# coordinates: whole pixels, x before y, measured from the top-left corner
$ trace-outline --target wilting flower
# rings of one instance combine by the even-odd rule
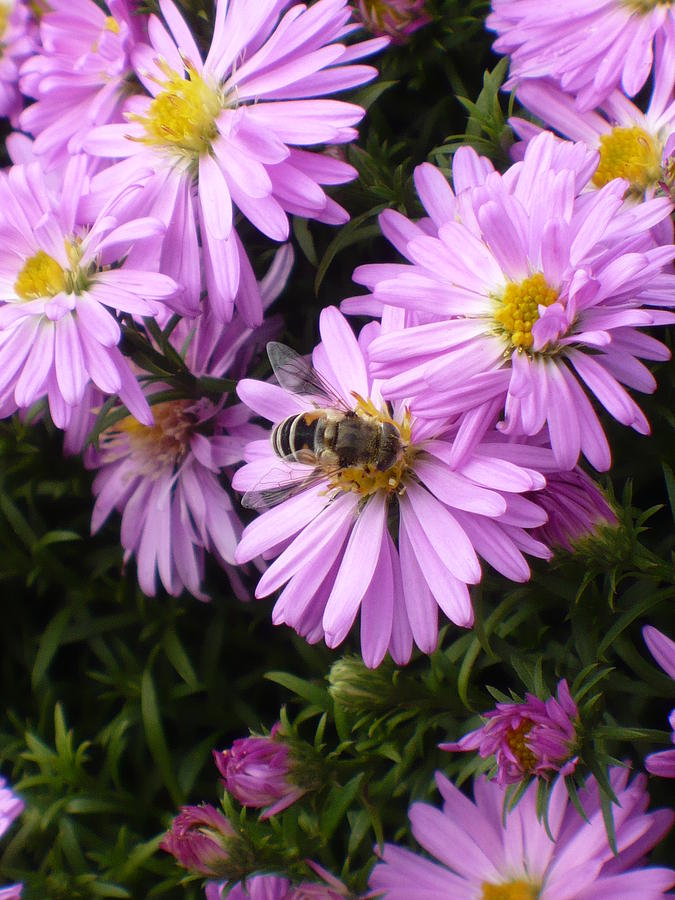
[[[654,55],[672,60],[675,44],[675,12],[671,4],[653,0],[587,0],[543,5],[526,0],[492,0],[492,13],[486,18],[486,27],[499,35],[492,48],[511,57],[510,77],[505,87],[511,89],[524,78],[550,77],[559,82],[563,90],[576,95],[579,108],[587,110],[599,105],[619,86],[631,97],[643,87],[651,71]]]
[[[671,678],[675,680],[675,642],[652,626],[645,626],[642,631],[644,639],[655,660]],[[675,749],[650,754],[645,760],[645,768],[653,774],[664,777],[675,778]],[[669,716],[670,725],[673,731],[672,741],[675,745],[675,708]]]
[[[540,473],[518,464],[519,445],[485,441],[460,465],[453,465],[454,442],[445,424],[413,419],[404,403],[386,404],[367,364],[369,344],[380,328],[378,322],[365,327],[358,342],[336,308],[323,309],[320,320],[322,343],[314,350],[313,364],[332,394],[320,396],[306,380],[317,376],[297,357],[293,364],[301,390],[248,380],[239,381],[238,395],[257,413],[278,425],[305,414],[314,422],[317,408],[331,406],[356,427],[355,442],[361,429],[380,431],[388,443],[382,457],[356,456],[354,464],[336,465],[329,452],[324,464],[311,454],[308,460],[284,461],[268,441],[253,442],[246,451],[247,464],[234,474],[233,488],[253,493],[264,506],[269,498],[285,500],[247,526],[235,555],[240,564],[258,556],[277,557],[260,579],[255,596],[264,597],[286,584],[274,608],[273,621],[290,625],[311,642],[324,638],[331,648],[343,642],[361,608],[362,657],[368,666],[378,666],[388,648],[396,662],[408,662],[414,640],[425,653],[434,651],[438,638],[438,605],[453,622],[469,628],[474,619],[467,585],[479,582],[481,574],[477,553],[510,579],[524,582],[530,575],[522,550],[548,559],[549,551],[523,530],[545,521],[545,513],[519,494],[544,486]],[[392,539],[387,523],[397,519],[398,547]]]
[[[23,61],[36,51],[37,31],[29,5],[21,0],[11,0],[0,7],[0,117],[9,117],[12,125],[16,126],[18,115],[23,105],[23,100],[19,90],[19,69]]]
[[[0,836],[4,835],[11,826],[14,821],[22,812],[24,808],[24,802],[17,796],[13,792],[7,785],[6,779],[0,777]],[[18,884],[0,888],[0,900],[17,900],[21,897],[22,889],[22,884]]]
[[[645,113],[619,91],[614,91],[595,111],[581,112],[575,105],[573,96],[562,91],[555,85],[543,79],[526,80],[518,86],[517,97],[521,104],[545,123],[567,138],[585,143],[590,149],[598,150],[601,159],[587,187],[600,188],[615,178],[623,178],[630,184],[629,197],[640,200],[654,195],[665,179],[668,160],[666,149],[669,138],[675,131],[675,108],[672,103],[675,69],[670,58],[666,72],[662,66],[661,76],[656,78],[651,100]],[[527,141],[542,131],[539,127],[514,116],[508,121],[518,134]],[[667,219],[662,222],[664,244],[672,241],[672,225]],[[521,145],[516,145],[517,154],[521,153]]]
[[[96,532],[115,508],[122,513],[121,539],[126,561],[135,555],[139,583],[146,594],[155,595],[158,575],[167,593],[178,595],[185,589],[201,600],[209,599],[201,589],[205,551],[212,552],[228,573],[234,589],[243,600],[247,597],[234,564],[234,549],[242,531],[239,516],[220,477],[223,470],[241,461],[246,444],[263,433],[260,427],[250,424],[248,410],[240,403],[224,407],[226,396],[217,401],[205,396],[195,399],[167,399],[153,406],[154,424],[148,425],[129,415],[101,433],[98,453],[87,456],[88,468],[99,468],[93,486],[96,501],[92,516],[92,532]],[[185,360],[193,375],[214,377],[241,377],[244,365],[260,338],[237,317],[226,325],[214,321],[208,311],[198,321],[182,320],[171,335],[177,351],[189,337],[191,341]],[[260,289],[266,307],[284,288],[293,256],[288,246],[280,249]],[[89,405],[82,410],[67,444],[71,451],[81,445],[92,424]],[[156,382],[148,390],[148,397],[167,386]]]
[[[227,863],[230,855],[228,844],[230,839],[235,837],[236,833],[229,822],[222,813],[210,804],[203,804],[199,806],[184,806],[173,821],[171,827],[159,845],[161,849],[173,855],[178,863],[185,868],[206,876],[217,876],[222,874],[222,866]]]
[[[119,269],[110,265],[124,259],[135,244],[145,246],[161,237],[163,226],[157,219],[146,218],[120,223],[113,217],[103,215],[87,230],[76,225],[76,211],[87,163],[80,155],[69,162],[59,196],[51,193],[37,164],[15,167],[0,176],[0,407],[3,415],[28,407],[46,395],[54,424],[63,429],[68,425],[73,409],[81,402],[89,379],[105,394],[118,394],[133,414],[148,425],[152,422],[151,412],[133,373],[117,346],[122,333],[114,312],[153,317],[165,308],[164,304],[174,305],[178,286],[171,278],[155,272],[132,268],[127,259]]]
[[[134,55],[137,74],[151,95],[131,98],[125,125],[107,125],[94,130],[86,142],[88,153],[125,160],[103,171],[92,181],[92,189],[110,198],[121,195],[119,204],[159,216],[168,225],[160,267],[183,285],[194,315],[198,312],[201,287],[197,225],[200,231],[207,292],[214,312],[221,322],[231,319],[235,301],[248,325],[260,325],[263,309],[255,292],[237,292],[244,277],[252,284],[249,263],[233,224],[234,206],[268,237],[281,242],[288,237],[288,212],[339,225],[349,218],[345,211],[326,196],[321,185],[342,183],[356,177],[354,168],[329,155],[309,152],[302,147],[351,141],[364,110],[354,104],[322,98],[374,78],[375,68],[350,64],[384,45],[380,39],[346,47],[338,41],[350,31],[347,0],[320,0],[309,8],[294,6],[276,21],[289,0],[248,0],[235,4],[218,2],[212,44],[204,62],[191,33],[171,0],[159,2],[171,35],[157,18],[151,17],[150,35],[154,46],[139,48]]]
[[[577,707],[569,692],[565,679],[558,683],[557,699],[551,696],[545,702],[532,694],[527,694],[525,703],[498,703],[495,709],[482,714],[487,721],[483,726],[461,738],[459,742],[440,744],[441,749],[449,751],[479,751],[480,756],[485,759],[494,756],[497,769],[497,782],[501,785],[517,783],[528,775],[548,777],[553,772],[571,773],[576,765],[572,757],[576,741]]]
[[[425,0],[354,0],[354,7],[357,16],[370,31],[377,35],[386,35],[396,43],[403,43],[410,34],[432,21],[431,17],[425,10]]]
[[[614,855],[608,841],[596,782],[590,777],[578,795],[588,820],[581,817],[569,800],[563,776],[559,776],[552,788],[546,822],[538,819],[536,809],[536,782],[529,786],[515,808],[503,813],[507,789],[481,776],[475,780],[473,803],[439,772],[435,778],[444,800],[443,811],[422,803],[413,804],[409,814],[414,837],[437,861],[432,861],[406,849],[386,843],[381,862],[374,867],[369,884],[385,900],[437,900],[440,896],[466,900],[474,898],[541,900],[591,900],[602,897],[630,900],[656,900],[675,884],[675,869],[643,866],[645,854],[658,843],[672,825],[674,814],[670,809],[647,813],[646,777],[640,774],[628,785],[628,770],[617,766],[610,771],[610,780],[619,802],[613,809],[618,855]]]
[[[37,100],[20,115],[21,128],[35,136],[35,151],[49,168],[66,161],[68,156],[82,151],[82,143],[91,128],[108,122],[121,121],[121,111],[133,71],[130,60],[131,50],[144,35],[147,18],[139,13],[133,0],[109,0],[107,7],[92,0],[49,0],[40,22],[41,49],[26,61],[21,70],[21,91]]]
[[[548,520],[542,525],[532,530],[533,536],[552,548],[563,548],[571,553],[578,542],[597,533],[599,527],[617,525],[617,519],[599,487],[581,468],[577,467],[571,471],[546,473],[546,487],[532,498],[548,513]]]
[[[637,328],[674,321],[672,313],[647,307],[675,305],[675,278],[668,270],[675,246],[657,246],[649,229],[668,216],[672,205],[666,198],[648,200],[637,206],[624,204],[625,182],[618,179],[593,192],[579,193],[592,175],[598,157],[583,146],[560,141],[545,132],[529,143],[524,158],[502,176],[468,147],[456,152],[453,165],[456,196],[438,170],[426,163],[415,172],[417,190],[432,219],[417,225],[391,210],[380,215],[383,231],[413,265],[367,265],[355,270],[354,279],[373,289],[372,297],[351,298],[343,303],[344,311],[377,314],[387,305],[404,308],[408,327],[390,331],[373,341],[369,349],[373,373],[381,379],[384,397],[412,397],[411,409],[419,416],[453,415],[469,409],[489,426],[497,410],[505,413],[499,428],[504,434],[533,436],[547,431],[559,469],[572,469],[582,452],[596,469],[608,469],[611,457],[605,434],[582,384],[617,420],[646,435],[649,422],[623,385],[645,392],[654,391],[657,382],[639,359],[669,359],[669,349]]]
[[[261,817],[263,820],[282,811],[291,805],[306,792],[306,788],[294,781],[294,764],[291,749],[280,733],[281,723],[277,722],[268,735],[252,736],[235,740],[230,749],[213,753],[216,764],[224,779],[224,786],[243,806],[256,808],[267,807]],[[297,776],[302,779],[302,773],[298,772]]]

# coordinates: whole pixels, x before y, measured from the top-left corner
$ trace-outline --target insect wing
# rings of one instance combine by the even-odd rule
[[[343,399],[325,380],[310,363],[285,344],[277,342],[268,342],[267,351],[274,373],[280,386],[290,393],[308,397],[317,402],[317,406],[327,406],[346,411],[350,410]]]
[[[269,471],[260,480],[253,489],[245,492],[241,500],[242,507],[258,510],[271,508],[294,496],[298,495],[313,486],[322,483],[327,485],[326,471],[316,468],[307,473],[307,466],[279,458],[271,462]]]

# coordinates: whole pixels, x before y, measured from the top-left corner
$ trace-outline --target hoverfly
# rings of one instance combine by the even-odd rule
[[[349,473],[356,479],[369,478],[388,471],[402,459],[406,446],[396,425],[385,415],[380,415],[371,403],[355,395],[357,409],[350,408],[343,399],[304,358],[282,343],[268,342],[267,352],[275,375],[280,386],[289,392],[310,400],[315,408],[289,416],[274,426],[270,437],[271,445],[280,462],[255,489],[246,492],[242,499],[242,506],[256,509],[275,505],[321,481],[333,482]],[[308,475],[292,463],[314,466]]]

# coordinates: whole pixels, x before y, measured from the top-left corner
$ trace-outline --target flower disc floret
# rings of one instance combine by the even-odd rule
[[[158,61],[158,65],[167,77],[159,83],[161,90],[151,102],[145,115],[130,115],[128,119],[142,123],[146,133],[145,142],[193,157],[209,152],[218,132],[215,120],[225,105],[223,92],[217,87],[212,87],[188,62],[184,75],[171,69],[166,62]]]
[[[539,306],[548,307],[558,299],[558,292],[547,284],[543,273],[536,273],[518,283],[509,282],[499,300],[494,317],[511,346],[517,349],[531,349],[533,344],[532,327],[539,318]]]
[[[178,400],[156,404],[153,408],[154,425],[146,425],[129,415],[102,433],[100,444],[104,452],[112,458],[116,455],[116,448],[124,448],[136,461],[139,472],[152,479],[160,476],[166,466],[179,466],[189,452],[190,442],[195,426],[195,418],[193,413],[194,401]]]
[[[481,900],[538,900],[540,893],[540,885],[536,885],[528,881],[519,879],[517,880],[497,885],[484,882],[481,887],[482,889]]]
[[[649,133],[639,126],[631,127],[616,127],[608,134],[600,135],[600,160],[592,181],[596,187],[601,187],[616,178],[623,178],[630,182],[632,188],[640,195],[662,177],[661,156],[661,149]]]

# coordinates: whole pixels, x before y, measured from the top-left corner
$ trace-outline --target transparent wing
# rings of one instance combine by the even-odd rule
[[[349,412],[349,408],[343,399],[335,390],[316,370],[312,365],[288,346],[278,342],[268,342],[267,347],[268,356],[279,385],[289,392],[311,398],[316,401],[318,406],[328,406]]]
[[[279,504],[290,497],[296,496],[315,485],[322,484],[329,490],[328,480],[331,474],[326,469],[317,467],[308,472],[306,467],[280,458],[270,463],[270,469],[254,488],[245,492],[241,500],[242,507],[258,510],[270,508]]]

